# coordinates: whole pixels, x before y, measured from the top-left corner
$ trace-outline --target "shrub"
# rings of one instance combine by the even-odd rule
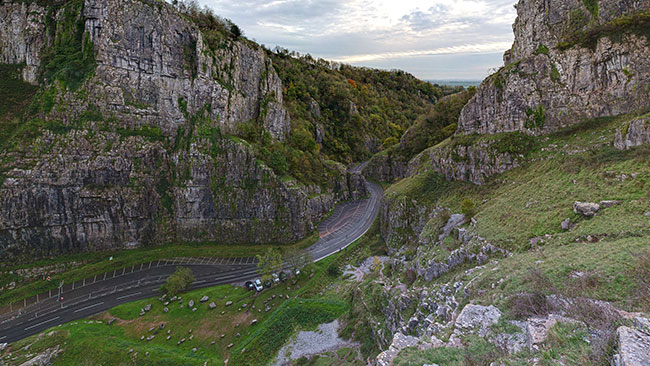
[[[530,108],[526,111],[527,120],[526,121],[526,128],[531,129],[540,129],[544,127],[546,119],[544,107],[541,104],[534,110]]]
[[[515,294],[509,297],[506,303],[506,307],[508,308],[510,315],[516,319],[524,320],[533,316],[544,316],[550,312],[550,306],[546,300],[546,296],[538,292],[533,293],[523,293]]]
[[[161,287],[161,291],[165,293],[169,296],[175,296],[180,293],[187,291],[190,289],[194,281],[194,276],[192,272],[189,268],[185,267],[177,267],[175,273],[170,276],[167,280],[165,284]]]
[[[549,48],[542,44],[540,44],[535,52],[535,55],[539,55],[541,54],[546,55],[548,56],[550,52]]]
[[[341,272],[337,264],[335,263],[334,263],[327,268],[327,275],[333,278],[339,277],[341,274]]]
[[[461,211],[464,216],[468,219],[471,219],[475,214],[475,205],[473,201],[467,198],[462,201],[461,206]]]

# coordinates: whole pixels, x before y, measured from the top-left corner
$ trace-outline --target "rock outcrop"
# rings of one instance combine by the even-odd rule
[[[505,66],[482,83],[476,95],[463,110],[459,122],[459,132],[466,134],[474,133],[489,134],[512,131],[521,131],[531,134],[547,133],[588,118],[608,116],[637,111],[646,107],[649,103],[648,92],[650,85],[650,46],[645,35],[626,25],[647,21],[650,0],[627,1],[611,0],[599,0],[596,6],[588,9],[582,0],[553,1],[543,0],[521,0],[517,5],[518,18],[513,27],[515,36],[514,46],[504,56]],[[623,17],[634,20],[627,23]]]
[[[163,0],[77,0],[41,6],[42,2],[5,2],[0,5],[0,63],[20,64],[24,81],[40,84],[45,92],[39,95],[38,119],[46,122],[41,134],[0,156],[0,258],[38,257],[78,251],[124,248],[175,241],[216,241],[224,243],[275,243],[295,241],[313,232],[315,224],[340,200],[357,199],[367,194],[364,178],[337,163],[325,163],[322,183],[306,184],[279,176],[259,159],[258,148],[232,136],[242,127],[253,125],[272,141],[281,142],[290,135],[290,118],[283,105],[283,86],[271,62],[259,45],[228,36],[207,40],[197,26]],[[54,42],[62,42],[62,33],[71,26],[83,40],[82,53],[94,55],[95,68],[84,77],[77,89],[47,78],[41,65],[51,55]]]
[[[518,167],[523,157],[512,153],[495,151],[492,147],[494,141],[485,140],[466,145],[460,144],[441,147],[436,147],[426,150],[417,157],[413,159],[409,165],[409,175],[415,174],[422,164],[422,160],[426,161],[425,165],[434,171],[444,176],[448,180],[468,181],[478,185],[484,184],[487,179],[512,169]]]
[[[645,318],[635,318],[635,327],[622,326],[617,329],[618,347],[618,354],[615,355],[613,365],[618,366],[640,366],[650,364],[650,320]]]
[[[650,144],[650,118],[647,117],[629,122],[623,129],[618,129],[615,138],[614,145],[617,149],[622,150],[628,149],[646,144]]]
[[[17,2],[0,4],[0,63],[9,64],[24,64],[22,79],[35,85],[41,61],[41,52],[46,43],[46,36],[44,29],[46,10],[35,2]]]

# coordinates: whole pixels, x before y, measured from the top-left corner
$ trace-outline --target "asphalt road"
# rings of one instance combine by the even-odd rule
[[[64,302],[50,303],[31,308],[16,318],[0,324],[0,343],[11,343],[38,333],[57,325],[84,318],[107,310],[121,304],[157,296],[161,284],[175,269],[175,265],[158,265],[138,271],[94,283],[64,294]],[[379,211],[380,203],[383,193],[381,187],[368,181],[370,197],[363,200],[339,204],[330,217],[323,221],[318,227],[320,239],[307,250],[316,262],[342,250],[364,235],[372,225]],[[258,277],[256,265],[246,257],[238,260],[219,261],[215,259],[211,261],[206,259],[205,264],[196,264],[204,261],[190,261],[186,266],[191,268],[196,278],[193,289],[209,287],[217,285],[242,282]],[[353,170],[361,171],[363,164]]]

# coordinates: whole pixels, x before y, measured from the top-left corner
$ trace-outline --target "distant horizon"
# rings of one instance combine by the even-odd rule
[[[410,73],[422,80],[446,80],[469,81],[484,80],[494,69],[503,65],[503,53],[511,47],[514,39],[512,25],[516,17],[516,12],[513,6],[518,0],[403,0],[399,2],[388,0],[327,0],[320,2],[296,0],[242,0],[235,2],[224,0],[199,0],[200,4],[210,7],[217,14],[231,20],[242,29],[246,37],[271,49],[277,46],[315,57],[347,64],[388,70],[399,69]]]

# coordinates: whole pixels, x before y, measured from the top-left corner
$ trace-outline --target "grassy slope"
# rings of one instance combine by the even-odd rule
[[[460,203],[466,197],[477,203],[477,227],[480,235],[496,245],[513,251],[515,255],[500,261],[495,270],[482,273],[482,278],[475,283],[475,290],[490,289],[493,284],[503,279],[496,291],[487,291],[486,302],[491,302],[487,296],[498,296],[528,289],[524,279],[533,267],[542,270],[560,291],[572,286],[567,275],[572,271],[594,271],[598,278],[598,284],[587,289],[581,295],[617,302],[619,306],[635,308],[631,302],[635,295],[635,283],[629,273],[638,254],[648,248],[650,220],[644,213],[650,211],[650,157],[648,146],[626,151],[617,151],[611,145],[616,129],[634,117],[632,115],[588,121],[541,139],[540,145],[523,166],[491,179],[486,185],[480,186],[459,182],[447,182],[436,174],[428,171],[399,182],[387,190],[388,197],[405,195],[427,205],[438,205],[451,208],[455,212],[460,212]],[[606,209],[593,219],[584,219],[573,213],[573,201],[598,202],[602,200],[622,200],[622,205]],[[530,238],[548,235],[543,246],[537,250],[530,250]],[[559,224],[568,217],[578,224],[573,230],[563,233]],[[600,238],[597,243],[586,243],[589,235]],[[440,279],[447,282],[453,274]]]
[[[418,175],[401,181],[387,189],[387,196],[394,197],[404,195],[426,205],[441,205],[459,213],[461,201],[467,197],[477,204],[477,232],[489,241],[513,252],[512,256],[493,260],[485,267],[469,276],[475,279],[470,287],[471,300],[486,304],[495,304],[512,317],[506,296],[523,291],[550,294],[555,293],[571,297],[585,297],[610,301],[621,309],[649,312],[648,303],[640,291],[641,282],[635,275],[644,264],[641,254],[650,251],[650,218],[644,215],[650,210],[650,150],[647,146],[625,151],[617,151],[611,146],[616,129],[625,125],[634,115],[591,120],[540,139],[540,143],[523,166],[491,179],[483,187],[461,182],[447,182],[437,174],[424,170]],[[482,365],[501,358],[509,365],[525,365],[531,355],[506,356],[482,340],[468,339],[469,351],[442,348],[428,351],[404,350],[396,361],[396,365],[431,363],[450,365]],[[588,330],[573,326],[558,325],[551,330],[549,338],[539,354],[541,365],[555,365],[560,359],[566,364],[594,364],[591,346],[584,340]],[[621,200],[621,205],[605,209],[595,218],[585,220],[573,212],[573,201],[598,202],[602,200]],[[436,283],[447,283],[462,279],[467,265],[442,277]],[[560,222],[569,217],[578,226],[567,232],[561,231]],[[544,243],[538,248],[531,249],[530,238],[544,236]],[[583,279],[570,277],[576,270],[588,274]],[[590,313],[576,316],[589,322]],[[598,242],[588,241],[587,236],[598,237]],[[530,274],[534,271],[543,277],[536,279]]]

